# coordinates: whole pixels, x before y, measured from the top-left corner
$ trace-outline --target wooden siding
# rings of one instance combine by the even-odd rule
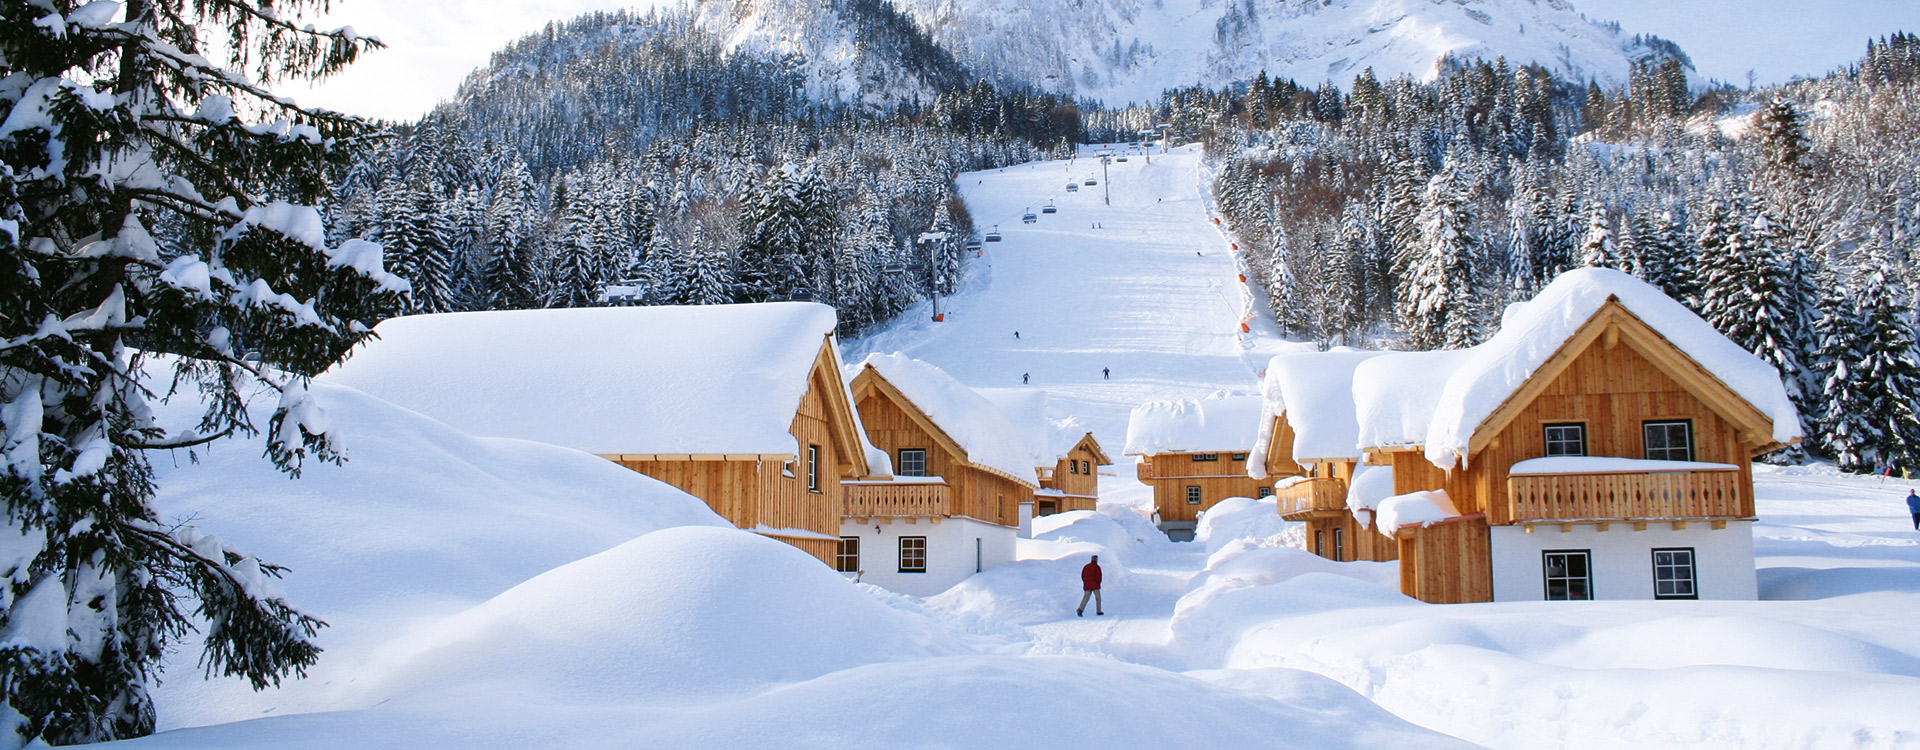
[[[897,404],[881,388],[863,388],[856,406],[871,442],[894,458],[897,464],[900,449],[919,449],[927,451],[927,476],[944,478],[950,488],[951,513],[1005,526],[1018,526],[1019,502],[1031,497],[1034,489],[1003,476],[966,465],[960,458],[945,448],[904,410],[911,405]]]
[[[848,444],[846,436],[835,436],[829,403],[824,394],[832,379],[822,371],[832,360],[825,357],[809,374],[808,387],[788,429],[796,439],[801,453],[791,462],[769,460],[667,460],[637,461],[613,459],[616,463],[669,484],[702,499],[720,515],[744,530],[763,525],[770,528],[803,530],[837,538],[842,500],[841,472],[854,464],[850,457],[841,455],[837,446]],[[807,538],[769,535],[802,548],[830,565],[835,551],[835,542]],[[807,488],[806,447],[811,445],[819,448],[818,492]]]
[[[1273,437],[1270,441],[1267,453],[1263,458],[1268,478],[1273,479],[1306,473],[1307,470],[1293,459],[1295,432],[1282,414],[1272,418]]]
[[[1473,514],[1447,520],[1424,528],[1416,527],[1401,529],[1398,539],[1402,593],[1430,603],[1492,602],[1492,588],[1489,526],[1484,514]]]
[[[850,483],[843,486],[845,496],[842,515],[855,517],[952,516],[951,489],[946,483]]]
[[[1508,503],[1502,512],[1515,523],[1569,519],[1594,520],[1751,518],[1754,512],[1751,497],[1742,492],[1738,470],[1730,468],[1723,470],[1581,474],[1521,475],[1508,477]]]
[[[1233,460],[1234,452],[1218,452],[1218,461],[1198,462],[1192,460],[1193,454],[1182,453],[1156,454],[1149,457],[1150,465],[1143,463],[1141,471],[1151,477],[1143,479],[1154,488],[1155,504],[1162,522],[1196,522],[1199,513],[1230,497],[1258,497],[1260,487],[1272,487],[1272,480],[1255,480],[1245,475],[1247,460]],[[1202,502],[1196,506],[1186,503],[1186,489],[1189,485],[1201,487]]]
[[[1507,496],[1507,469],[1518,461],[1546,456],[1544,429],[1546,424],[1585,423],[1588,456],[1645,458],[1643,422],[1652,421],[1691,420],[1695,461],[1732,464],[1741,467],[1738,483],[1743,505],[1751,516],[1751,445],[1740,443],[1735,426],[1627,345],[1608,347],[1598,339],[1581,353],[1478,454],[1471,459],[1468,470],[1478,498],[1488,499],[1460,512],[1489,512],[1489,522],[1497,526],[1514,522],[1509,503],[1497,501]],[[1670,508],[1678,516],[1711,516],[1714,508],[1685,506]]]
[[[1093,452],[1077,446],[1067,457],[1057,461],[1051,476],[1040,483],[1045,487],[1058,490],[1069,495],[1098,496],[1098,480],[1097,473],[1100,459]],[[1084,462],[1086,469],[1084,473],[1077,471],[1070,463],[1077,467],[1078,462]]]
[[[1349,512],[1343,511],[1336,516],[1321,516],[1306,521],[1304,525],[1306,549],[1325,558],[1339,561],[1392,561],[1399,558],[1399,540],[1381,534],[1369,526],[1363,527]],[[1335,544],[1335,529],[1344,543],[1338,549]]]
[[[1283,519],[1293,521],[1305,521],[1309,519],[1348,515],[1346,507],[1347,484],[1345,480],[1332,477],[1320,477],[1306,479],[1274,490],[1278,512]]]

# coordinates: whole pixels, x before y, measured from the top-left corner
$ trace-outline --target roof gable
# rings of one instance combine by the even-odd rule
[[[1037,462],[1019,433],[995,404],[934,366],[899,354],[883,355],[870,355],[862,364],[852,383],[856,399],[863,399],[874,393],[884,395],[962,464],[1007,478],[1028,487],[1038,488]]]

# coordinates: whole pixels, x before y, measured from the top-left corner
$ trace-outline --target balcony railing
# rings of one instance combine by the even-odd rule
[[[943,481],[927,482],[844,482],[843,515],[859,517],[944,517],[952,514],[951,488]]]
[[[1275,488],[1274,495],[1279,514],[1285,520],[1299,521],[1336,516],[1347,512],[1347,486],[1343,479],[1328,477],[1307,479]]]
[[[1703,469],[1663,472],[1626,472],[1512,475],[1508,479],[1510,522],[1589,520],[1744,518],[1753,516],[1752,501],[1744,495],[1739,470],[1730,467],[1723,469]]]

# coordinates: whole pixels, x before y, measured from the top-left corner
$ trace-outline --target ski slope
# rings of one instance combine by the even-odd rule
[[[1073,160],[1037,162],[962,176],[956,181],[980,231],[1000,231],[1004,241],[984,244],[956,295],[941,301],[945,322],[934,322],[927,302],[903,313],[894,325],[866,338],[845,343],[848,361],[895,350],[937,365],[970,387],[1017,387],[1028,374],[1030,387],[1047,389],[1053,408],[1085,420],[1111,454],[1124,443],[1128,412],[1144,401],[1203,397],[1216,392],[1256,393],[1261,367],[1286,344],[1266,314],[1255,315],[1244,334],[1240,322],[1266,305],[1240,277],[1230,244],[1209,216],[1200,148],[1189,146],[1149,155],[1121,147],[1089,147]],[[1108,163],[1102,185],[1084,186],[1086,179],[1102,179],[1101,152],[1127,156],[1128,161]],[[1021,215],[1030,209],[1038,220],[1024,225]],[[1049,201],[1059,207],[1056,214],[1040,213]],[[1077,193],[1064,190],[1069,181],[1081,185]]]

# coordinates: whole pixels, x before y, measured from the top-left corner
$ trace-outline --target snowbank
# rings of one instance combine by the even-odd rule
[[[1037,466],[1054,463],[1036,454],[1046,446],[1043,394],[1039,403],[1041,418],[1038,424],[1017,428],[995,402],[967,387],[937,367],[899,353],[870,355],[861,363],[847,368],[847,379],[850,383],[862,370],[871,369],[895,388],[964,451],[967,462],[1006,476],[1031,488],[1038,487]],[[1031,403],[1021,402],[1018,406],[1024,413],[1034,407]]]
[[[360,681],[365,704],[426,693],[525,695],[568,704],[633,701],[674,703],[748,693],[861,665],[960,652],[956,645],[940,642],[936,628],[884,605],[802,551],[780,542],[737,530],[687,527],[662,530],[540,575],[466,612],[427,625],[377,653]]]
[[[1262,387],[1263,409],[1252,454],[1263,457],[1268,454],[1274,435],[1274,418],[1283,416],[1295,434],[1291,458],[1299,462],[1360,458],[1359,431],[1353,385],[1355,369],[1365,361],[1380,356],[1383,352],[1337,349],[1328,351],[1283,354],[1271,358]],[[1258,479],[1265,479],[1264,462],[1249,462],[1249,474]]]
[[[414,315],[387,320],[375,328],[378,337],[321,377],[323,381],[350,386],[437,419],[472,435],[533,440],[594,453],[800,455],[789,428],[808,384],[807,374],[836,323],[832,308],[814,302],[741,305],[583,308]]]
[[[569,449],[526,441],[473,437],[355,390],[316,382],[311,391],[337,425],[350,459],[342,466],[310,463],[298,480],[290,480],[261,458],[257,442],[227,438],[188,454],[156,455],[157,506],[162,522],[189,521],[240,549],[291,569],[279,584],[293,605],[330,623],[317,637],[326,652],[308,680],[289,681],[281,690],[256,693],[241,679],[204,680],[180,663],[155,692],[163,727],[237,720],[262,714],[333,708],[326,682],[351,679],[352,669],[340,669],[358,651],[408,623],[468,608],[549,569],[603,551],[664,527],[727,525],[696,497],[597,457]],[[163,424],[196,420],[201,408],[196,399],[179,397],[155,410]],[[274,401],[261,398],[252,412],[256,424],[264,424]]]
[[[1615,300],[1772,421],[1771,439],[1784,444],[1802,436],[1798,416],[1774,367],[1729,340],[1702,319],[1658,289],[1624,273],[1612,269],[1582,268],[1563,273],[1531,300],[1508,309],[1497,334],[1472,349],[1449,378],[1437,402],[1424,440],[1426,457],[1441,468],[1464,464],[1473,432],[1609,300]]]
[[[1375,527],[1383,536],[1393,537],[1399,529],[1411,525],[1427,526],[1460,515],[1445,490],[1415,492],[1389,497],[1381,501],[1376,509]]]
[[[1148,402],[1136,407],[1130,416],[1124,455],[1147,455],[1175,452],[1208,452],[1247,451],[1257,437],[1261,419],[1262,399],[1257,396],[1233,396],[1198,400]]]
[[[1253,540],[1277,545],[1298,544],[1303,540],[1301,523],[1282,520],[1278,514],[1275,500],[1271,497],[1258,499],[1239,497],[1224,499],[1201,514],[1195,528],[1193,543],[1203,545],[1209,555],[1217,552],[1230,543],[1241,540]]]

